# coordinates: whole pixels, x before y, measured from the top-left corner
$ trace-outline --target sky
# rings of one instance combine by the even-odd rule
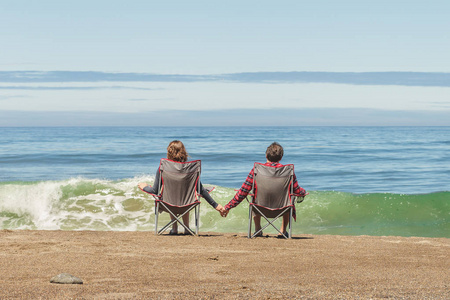
[[[0,8],[0,126],[240,126],[244,125],[377,126],[450,126],[450,1],[399,1],[336,1],[332,0],[254,1],[135,1],[93,0],[41,1],[1,0]]]

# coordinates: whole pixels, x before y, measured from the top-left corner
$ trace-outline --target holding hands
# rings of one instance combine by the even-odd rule
[[[222,217],[227,217],[227,216],[229,212],[229,210],[227,210],[224,208],[220,213]]]
[[[222,217],[226,217],[228,214],[229,210],[226,210],[221,204],[217,204],[219,205],[216,207],[217,212],[218,211]]]

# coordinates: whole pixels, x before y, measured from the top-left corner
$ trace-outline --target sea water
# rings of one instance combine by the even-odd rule
[[[265,150],[270,143],[277,140],[284,148],[285,154],[281,163],[293,163],[299,184],[310,193],[297,207],[297,221],[293,226],[293,233],[298,234],[384,235],[438,237],[450,237],[450,127],[43,127],[39,128],[0,128],[0,229],[83,230],[115,230],[119,231],[154,230],[154,200],[136,187],[140,181],[152,184],[160,159],[166,156],[166,147],[174,138],[183,141],[192,159],[202,159],[202,184],[216,187],[211,196],[224,206],[235,194],[255,162],[265,162]],[[201,206],[200,231],[246,232],[248,224],[248,205],[245,200],[224,219],[204,201]],[[159,219],[168,219],[167,214],[162,214]],[[276,233],[269,228],[266,233]]]

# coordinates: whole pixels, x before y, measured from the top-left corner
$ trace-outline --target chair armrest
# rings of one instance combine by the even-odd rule
[[[216,188],[213,186],[207,186],[209,187],[204,186],[204,188],[208,191],[206,192],[210,193]]]
[[[303,202],[305,197],[303,196],[299,197],[301,196],[295,198],[298,198],[296,199],[296,203],[300,203]]]
[[[299,197],[303,197],[303,198],[308,195],[309,195],[309,192],[307,192],[303,195],[299,194],[291,194],[291,196]]]
[[[292,194],[290,195],[296,198],[296,201],[294,202],[299,203],[303,202],[306,195],[309,195],[308,191],[307,193],[303,195],[296,194]]]
[[[139,188],[141,191],[153,196],[155,199],[160,199],[161,196],[160,195],[156,195],[152,193],[150,193],[140,188]]]

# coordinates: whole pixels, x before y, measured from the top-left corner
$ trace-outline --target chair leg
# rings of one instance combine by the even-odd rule
[[[271,225],[274,228],[285,238],[288,239],[289,237],[287,236],[277,228],[274,224],[275,221],[279,218],[283,216],[288,210],[288,209],[283,210],[279,215],[274,218],[273,217],[271,222],[256,206],[255,208],[267,222],[264,227],[262,227],[260,231],[264,230],[266,228]],[[257,233],[253,234],[256,235],[256,234]]]
[[[293,209],[291,206],[290,210],[289,221],[288,227],[289,225],[289,236],[288,236],[290,240],[292,237],[292,229],[293,213]]]
[[[155,222],[155,233],[158,235],[162,234],[165,231],[173,224],[177,222],[178,223],[183,227],[184,227],[185,231],[188,232],[193,235],[198,235],[199,225],[199,218],[200,212],[198,203],[196,206],[191,207],[183,213],[180,215],[176,215],[163,203],[159,203],[158,201],[156,208],[156,210],[155,215],[156,213]],[[160,204],[163,205],[166,210],[173,218],[172,220],[161,229],[158,231],[157,227],[158,223],[158,216]],[[185,214],[189,214],[189,212],[194,209],[195,215],[195,223],[196,227],[195,231],[192,230],[182,222],[182,219]]]
[[[199,232],[199,223],[200,209],[200,205],[197,205],[195,209],[195,225],[196,230],[195,232],[197,236]]]
[[[179,216],[175,215],[164,203],[161,203],[169,214],[170,214],[173,219],[161,229],[158,231],[157,232],[158,235],[162,234],[165,231],[173,224],[177,222],[181,225],[186,229],[187,228],[181,220],[184,214],[188,213],[191,210],[186,211],[186,212]],[[193,234],[193,233],[190,229],[191,234]],[[158,204],[160,204],[159,202]]]
[[[158,223],[159,207],[159,202],[156,203],[155,212],[155,233],[157,236],[158,232]]]
[[[179,220],[178,221],[178,224],[179,222],[181,226],[184,227],[185,231],[190,233],[191,235],[195,235],[195,232],[190,229],[188,225],[187,227],[183,222],[181,222],[179,218],[175,218],[178,219],[176,220],[175,221]],[[186,211],[182,214],[180,215],[181,219],[185,214],[189,214],[192,209],[194,209],[195,212],[196,207],[194,207]]]
[[[249,219],[248,234],[248,238],[252,238],[251,232],[252,224],[252,208],[250,204],[249,207]]]
[[[157,234],[159,235],[166,231],[166,230],[176,222],[177,222],[177,219],[178,218],[176,218],[172,220],[168,223],[161,229],[159,230]],[[178,221],[180,223],[181,225],[181,221]]]

